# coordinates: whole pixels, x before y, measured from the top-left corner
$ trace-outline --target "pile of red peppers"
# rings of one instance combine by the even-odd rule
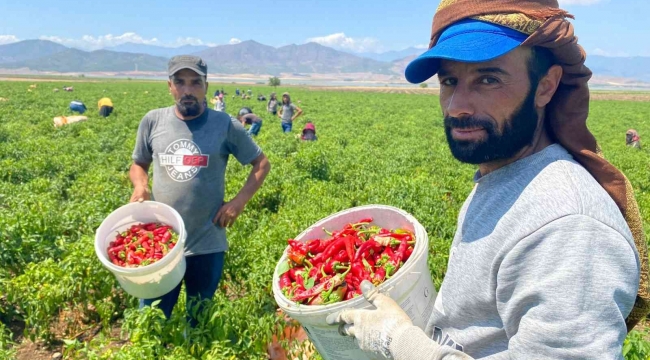
[[[117,234],[115,240],[110,242],[107,251],[110,261],[117,266],[134,268],[149,265],[158,261],[164,257],[170,250],[174,248],[178,240],[178,236],[173,230],[171,226],[158,223],[134,224],[126,231]]]
[[[354,223],[347,224],[341,230],[331,233],[324,229],[330,238],[310,240],[304,243],[289,238],[288,260],[279,266],[279,285],[286,297],[297,303],[309,305],[325,305],[348,300],[361,295],[360,284],[363,280],[368,280],[377,286],[393,276],[410,257],[414,249],[415,237],[412,232],[402,229],[390,230],[372,225],[373,218],[367,218]]]

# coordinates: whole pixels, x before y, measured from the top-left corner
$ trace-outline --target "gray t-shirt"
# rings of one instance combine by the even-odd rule
[[[292,122],[292,118],[297,107],[292,103],[288,104],[290,105],[283,104],[282,107],[282,117],[281,122],[284,123],[290,123]]]
[[[481,177],[477,174],[475,187],[460,211],[457,231],[450,250],[447,270],[425,332],[413,327],[396,336],[390,348],[396,359],[441,359],[464,358],[462,352],[474,358],[509,359],[622,359],[622,345],[627,333],[625,321],[633,306],[639,285],[640,263],[630,230],[614,201],[596,181],[562,146],[555,144],[537,153]]]
[[[187,232],[185,251],[187,256],[226,251],[228,247],[225,229],[211,222],[224,201],[224,189],[226,165],[231,154],[243,165],[249,164],[262,153],[260,149],[237,120],[232,120],[228,114],[208,109],[198,118],[187,121],[182,120],[177,117],[172,107],[153,110],[146,114],[139,125],[135,148],[132,157],[136,163],[147,164],[153,163],[153,182],[152,197],[157,201],[170,205],[182,216]]]
[[[267,110],[270,112],[276,112],[277,110],[278,105],[278,101],[276,100],[269,100],[268,104],[267,105]]]

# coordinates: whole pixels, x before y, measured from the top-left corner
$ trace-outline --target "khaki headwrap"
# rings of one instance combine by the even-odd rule
[[[634,307],[626,320],[628,332],[650,312],[650,290],[647,245],[638,206],[633,193],[633,189],[626,176],[606,160],[594,137],[588,129],[586,124],[589,107],[589,91],[587,83],[593,73],[584,64],[586,56],[585,51],[577,42],[572,24],[565,18],[574,18],[569,13],[560,9],[556,0],[442,0],[434,17],[429,48],[434,46],[443,30],[452,24],[462,19],[471,18],[489,22],[508,27],[529,35],[523,46],[537,46],[549,49],[554,56],[557,64],[563,67],[563,75],[558,90],[546,109],[546,115],[556,140],[569,151],[580,164],[585,167],[615,201],[631,230],[641,263],[640,285]]]

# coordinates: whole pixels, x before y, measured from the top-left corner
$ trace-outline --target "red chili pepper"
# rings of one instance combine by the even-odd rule
[[[306,255],[308,251],[307,246],[304,244],[292,239],[289,239],[288,242],[289,245],[292,250],[298,252],[298,253]]]
[[[280,276],[280,282],[279,280],[280,288],[284,290],[285,289],[291,287],[292,283],[291,279],[288,273],[289,272],[286,272]]]
[[[123,250],[126,247],[123,245],[119,245],[111,248],[109,248],[108,252],[111,253],[109,252],[117,253]]]
[[[412,254],[414,250],[414,247],[412,246],[410,246],[406,251],[404,255],[403,261],[405,262],[409,259]]]
[[[365,218],[358,221],[357,223],[371,223],[373,220],[373,218],[371,217],[367,218]]]
[[[168,230],[167,232],[163,233],[161,242],[164,243],[170,242],[168,241],[171,240],[172,236],[172,235]]]
[[[313,262],[321,263],[336,254],[340,250],[345,247],[346,238],[339,238],[328,245],[328,247],[322,252],[318,254],[313,258]]]
[[[371,249],[380,249],[380,245],[375,241],[371,239],[365,242],[360,246],[355,255],[353,261],[358,261],[362,257],[365,252],[370,250]]]
[[[345,248],[349,259],[353,259],[355,255],[354,249],[355,239],[356,237],[351,236],[347,236],[345,239]]]
[[[288,273],[290,278],[292,281],[296,281],[297,277],[300,277],[300,275],[302,272],[304,268],[302,267],[295,267],[286,272]]]
[[[384,280],[386,275],[386,270],[382,267],[381,267],[376,270],[374,276],[373,274],[372,280],[373,284],[377,285],[381,284]]]
[[[345,262],[349,261],[350,259],[348,256],[347,251],[343,250],[340,250],[337,254],[332,257],[332,260],[337,261],[342,263]]]
[[[331,278],[326,281],[322,282],[318,285],[313,287],[308,290],[304,291],[296,291],[296,294],[292,300],[296,302],[304,300],[317,295],[324,291],[335,287],[343,283],[345,275],[343,274],[337,274]]]

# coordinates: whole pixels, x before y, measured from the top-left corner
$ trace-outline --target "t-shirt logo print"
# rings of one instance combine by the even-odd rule
[[[159,154],[160,165],[165,167],[169,176],[174,180],[178,182],[183,182],[188,181],[195,177],[199,172],[201,168],[208,166],[209,155],[203,155],[198,147],[192,140],[181,139],[173,142],[166,148],[164,153]]]

